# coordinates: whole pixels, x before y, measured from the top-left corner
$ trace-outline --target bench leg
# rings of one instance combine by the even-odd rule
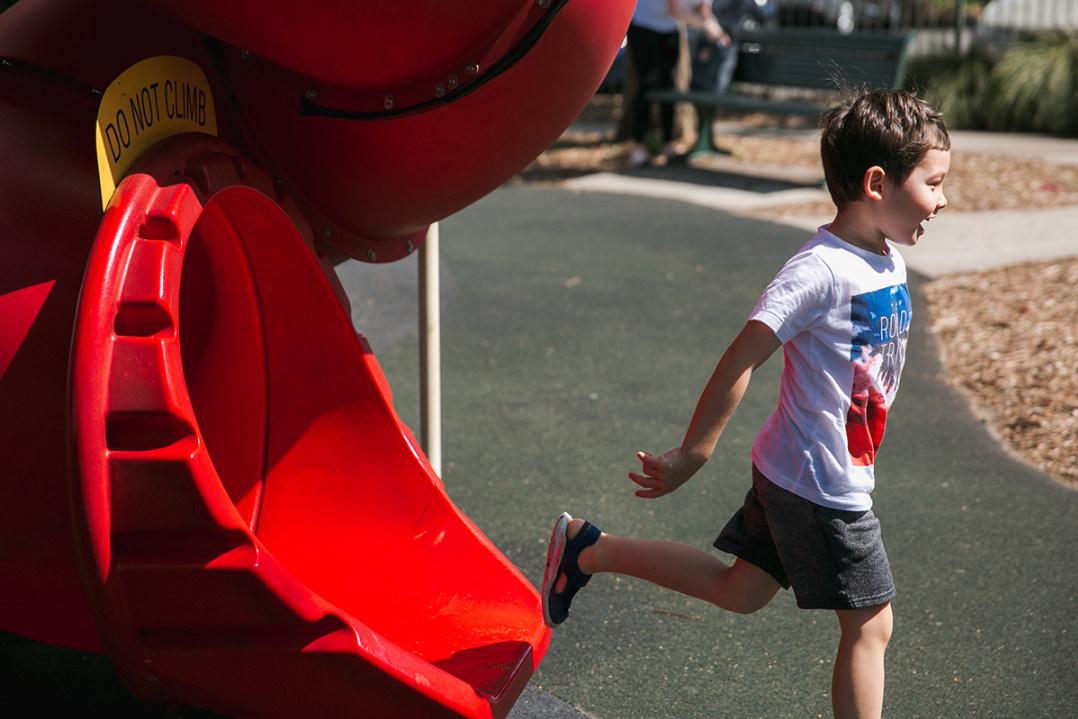
[[[715,108],[711,106],[700,106],[695,106],[698,119],[698,136],[696,145],[691,154],[693,156],[707,156],[717,154],[731,154],[728,150],[718,147],[714,144],[712,127],[715,119]]]

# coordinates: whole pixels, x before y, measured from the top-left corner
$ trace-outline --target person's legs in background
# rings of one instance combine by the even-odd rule
[[[660,89],[673,89],[675,85],[675,75],[680,53],[680,38],[678,32],[660,35],[658,83],[656,87]],[[673,143],[674,131],[674,105],[670,103],[662,103],[660,107],[661,131],[664,148],[663,152],[668,158],[676,154]]]
[[[724,47],[719,46],[719,65],[716,84],[714,91],[720,94],[725,94],[729,89],[737,65],[739,54],[739,42],[733,39],[730,44]]]
[[[660,33],[644,28],[631,25],[628,32],[628,47],[638,78],[638,90],[631,107],[633,118],[631,135],[633,142],[628,161],[629,167],[641,167],[649,161],[650,157],[645,144],[651,124],[651,103],[646,100],[646,95],[649,90],[673,88],[679,49],[679,33]],[[668,144],[672,138],[674,111],[672,103],[660,106],[660,127],[664,144]]]

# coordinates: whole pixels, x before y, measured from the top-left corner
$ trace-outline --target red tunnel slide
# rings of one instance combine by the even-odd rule
[[[601,80],[628,23],[629,0],[472,0],[463,4],[372,0],[98,3],[73,0],[24,0],[0,15],[0,148],[8,167],[0,179],[0,451],[0,629],[41,641],[107,654],[130,689],[150,701],[174,701],[239,716],[504,717],[528,681],[550,643],[535,589],[449,498],[408,429],[399,421],[378,362],[354,327],[331,265],[342,254],[382,263],[414,252],[427,225],[474,201],[522,168],[568,125]],[[192,81],[168,74],[175,67],[194,68]]]

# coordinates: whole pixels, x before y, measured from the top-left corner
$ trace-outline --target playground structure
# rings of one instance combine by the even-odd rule
[[[234,715],[505,716],[541,660],[550,638],[532,585],[449,500],[439,478],[394,410],[388,385],[366,341],[356,333],[332,264],[347,257],[385,263],[417,252],[428,225],[468,205],[520,170],[567,127],[599,84],[623,36],[633,5],[627,0],[471,0],[468,4],[332,0],[322,2],[22,0],[0,16],[0,139],[7,170],[0,178],[0,439],[6,466],[0,477],[0,629],[61,646],[107,653],[126,686],[148,701],[188,704]]]

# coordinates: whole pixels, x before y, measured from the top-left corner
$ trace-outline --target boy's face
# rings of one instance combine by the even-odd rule
[[[924,223],[938,214],[948,204],[942,188],[950,167],[950,154],[948,150],[930,149],[901,185],[893,185],[888,178],[884,180],[887,186],[880,206],[879,227],[886,237],[897,244],[911,246],[916,244],[925,231]]]

